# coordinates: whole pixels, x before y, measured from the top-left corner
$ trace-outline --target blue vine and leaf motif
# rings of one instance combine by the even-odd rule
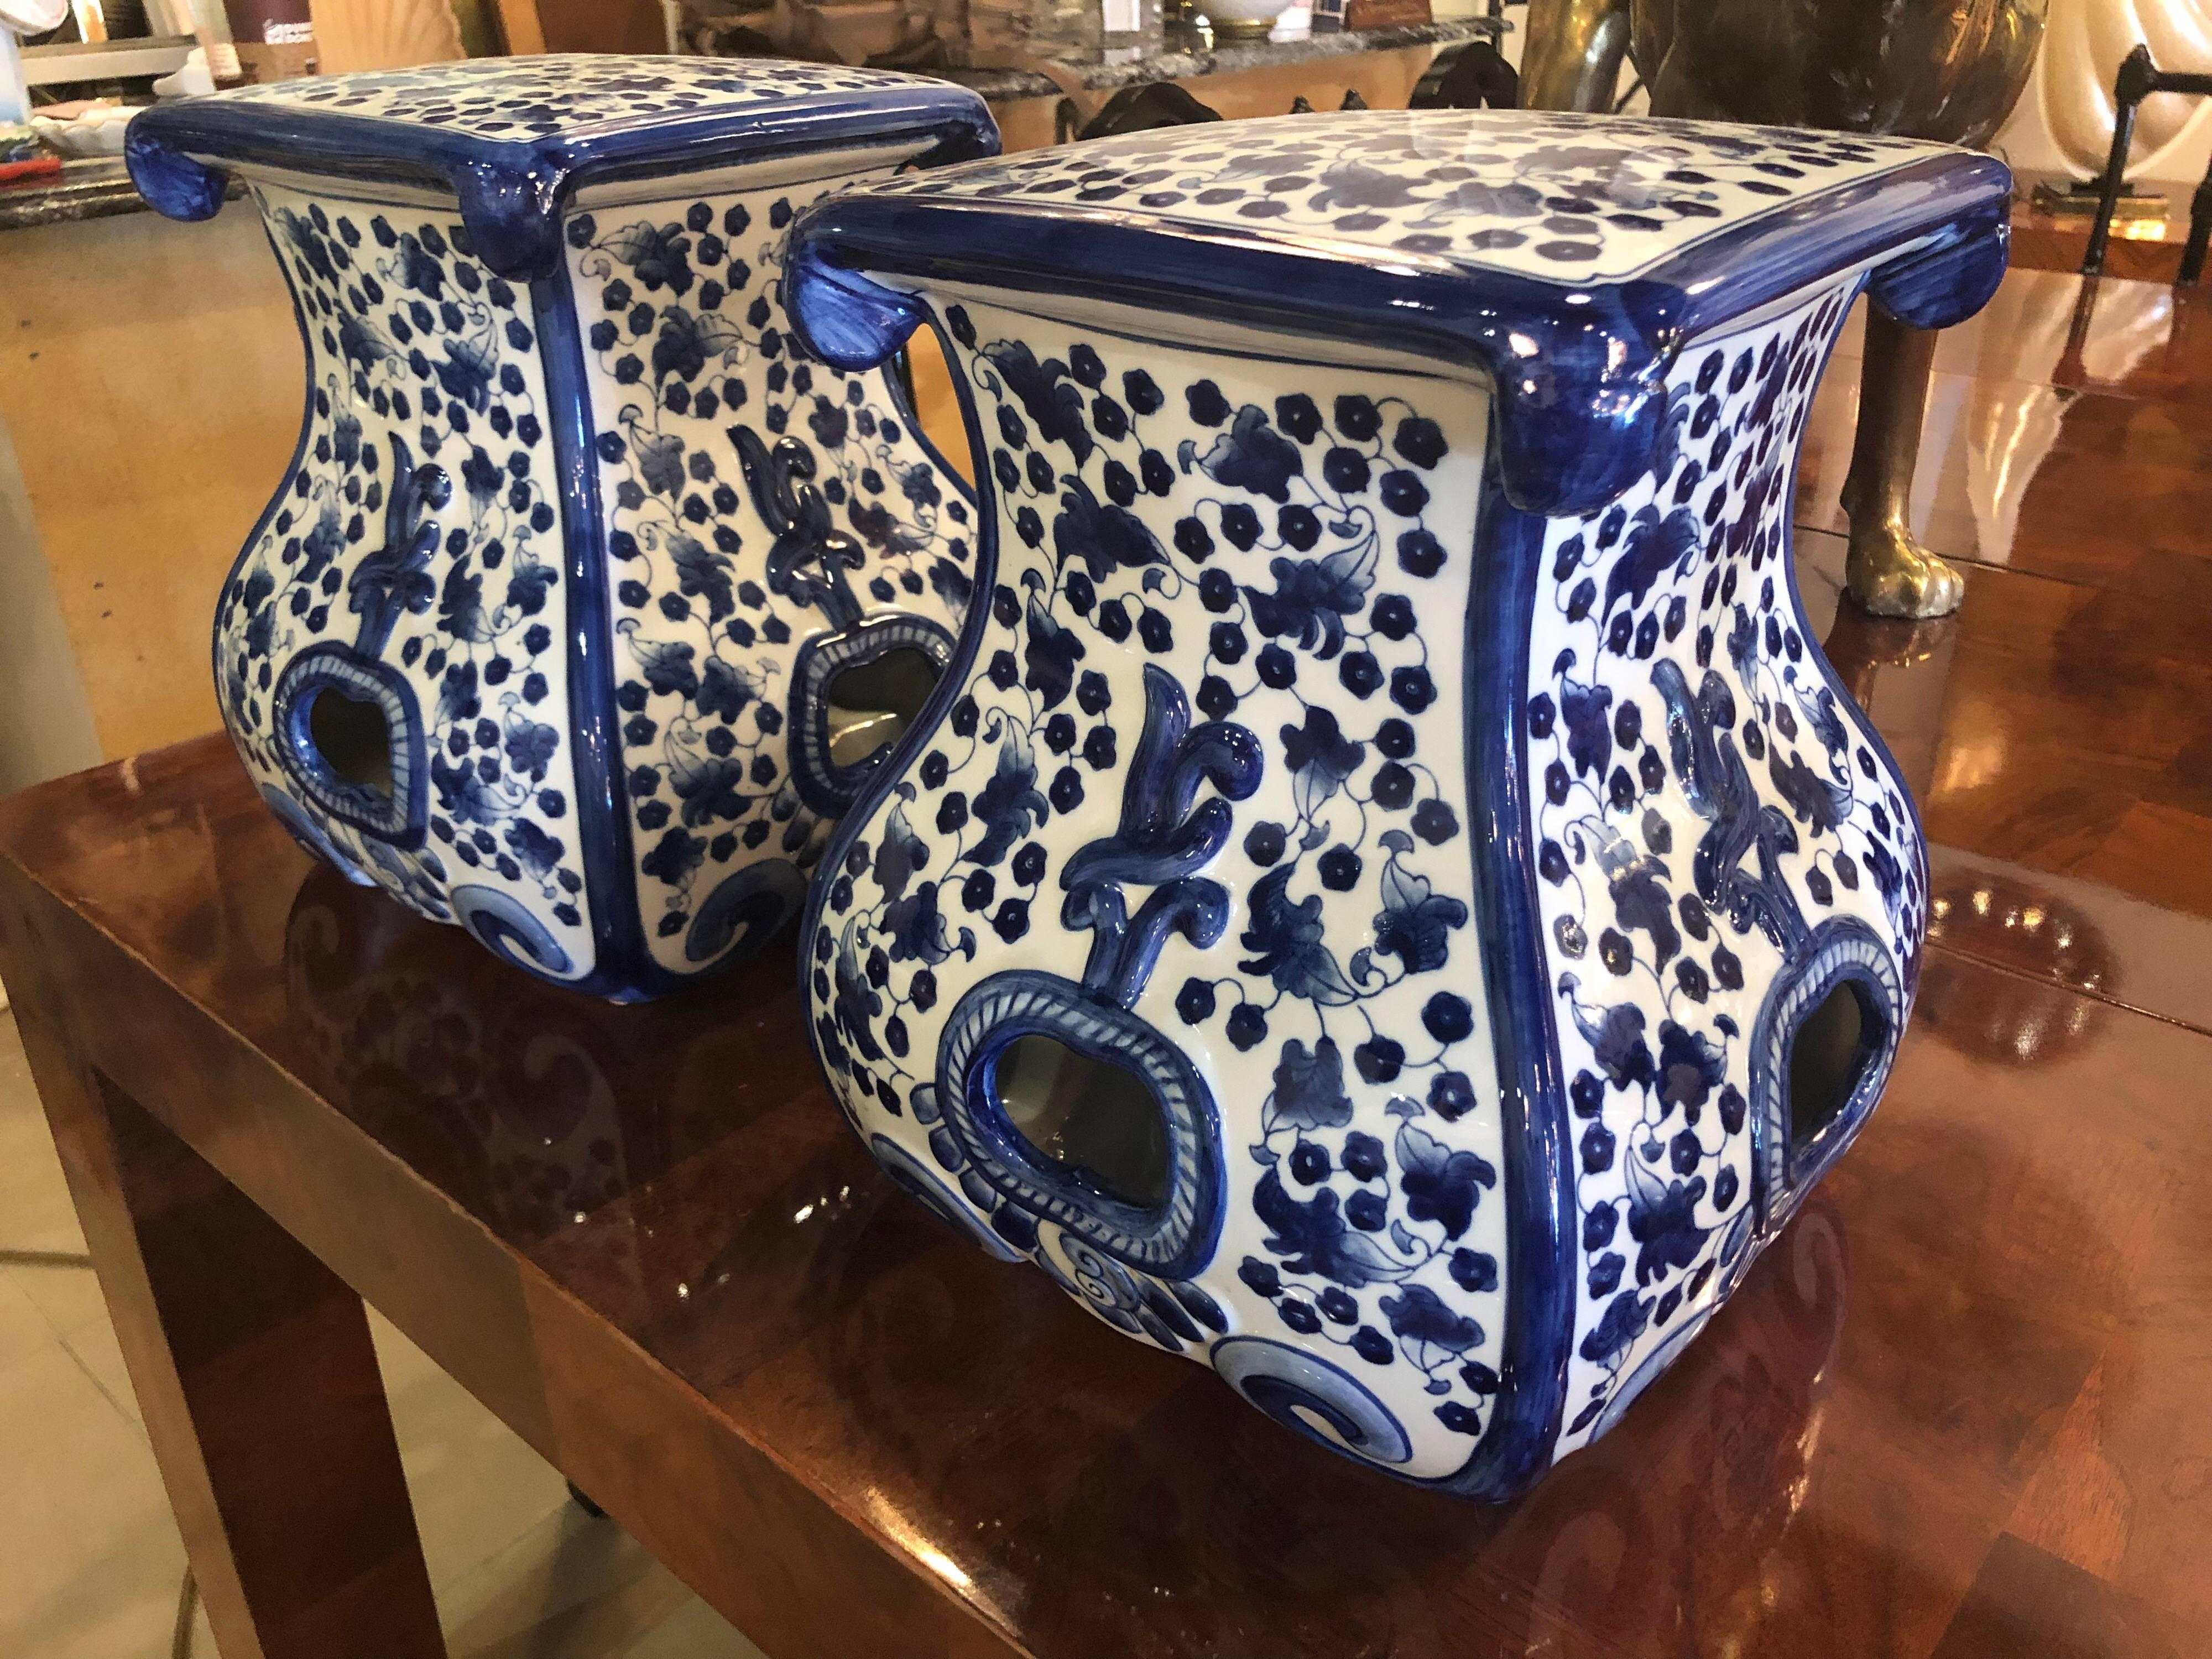
[[[1081,983],[1085,993],[1125,1009],[1133,1008],[1144,991],[1170,932],[1179,932],[1201,950],[1216,944],[1227,924],[1231,901],[1221,883],[1197,873],[1212,864],[1227,844],[1233,825],[1232,803],[1249,799],[1258,787],[1266,761],[1260,742],[1248,728],[1224,720],[1190,725],[1188,705],[1179,684],[1160,665],[1147,663],[1143,672],[1146,719],[1124,783],[1123,802],[1115,835],[1089,842],[1070,857],[1061,872],[1063,928],[1093,934]],[[1133,916],[1129,914],[1124,883],[1151,889]],[[1209,782],[1218,793],[1199,802],[1198,791]]]
[[[1103,1007],[1130,1011],[1142,996],[1168,935],[1179,933],[1201,951],[1218,942],[1227,923],[1231,899],[1220,883],[1199,873],[1221,852],[1232,830],[1231,803],[1249,799],[1260,783],[1266,759],[1257,738],[1233,721],[1193,723],[1180,684],[1157,663],[1143,670],[1145,722],[1123,783],[1122,805],[1112,833],[1085,842],[1061,867],[1063,927],[1092,935],[1080,982],[1047,974],[1026,976],[1021,990],[1058,1013],[1063,1026],[1086,1023],[1066,1012],[1089,1000]],[[938,1081],[917,1084],[908,1101],[915,1122],[930,1129],[929,1152],[940,1167],[960,1180],[965,1198],[988,1218],[987,1248],[1028,1255],[1108,1323],[1176,1352],[1229,1331],[1229,1320],[1212,1295],[1189,1279],[1136,1270],[1076,1231],[1031,1213],[975,1171],[959,1139],[942,1121]],[[919,843],[893,833],[878,857],[874,874],[888,891],[902,889]],[[1130,884],[1150,889],[1133,916],[1124,888]],[[959,1206],[947,1198],[932,1203],[957,1222]],[[931,1193],[908,1174],[907,1181],[931,1202]],[[974,934],[963,929],[963,946],[972,957]]]
[[[1173,927],[1212,967],[1151,1000],[1194,1048],[1274,1048],[1274,1089],[1261,1109],[1231,1107],[1237,1122],[1254,1125],[1249,1193],[1261,1246],[1236,1275],[1302,1346],[1346,1347],[1362,1369],[1410,1366],[1447,1429],[1476,1435],[1492,1392],[1500,1268],[1474,1219],[1498,1171],[1449,1127],[1473,1113],[1488,1062],[1463,986],[1475,975],[1460,817],[1420,745],[1456,742],[1456,720],[1425,718],[1438,699],[1415,598],[1451,563],[1430,493],[1450,453],[1442,426],[1390,386],[1232,400],[1198,356],[1082,338],[1052,354],[1018,333],[991,338],[957,306],[945,318],[978,398],[1001,526],[1001,567],[972,682],[891,790],[831,881],[811,952],[817,1042],[848,1111],[934,1121],[940,1107],[928,1064],[948,1000],[999,961],[1028,961],[1036,905],[1058,869],[1061,930],[1091,933],[1085,981],[1108,1000],[1134,1002]],[[1131,754],[1114,721],[1121,663],[1139,657],[1147,718]],[[1322,911],[1364,895],[1374,942],[1340,957]],[[961,1187],[999,1231],[1066,1280],[979,1177]],[[1115,834],[1085,834],[1091,793],[1127,768]],[[1188,745],[1204,735],[1222,763],[1203,799]],[[1271,779],[1276,817],[1260,816],[1245,748]],[[1146,1274],[1107,1300],[1140,1327]],[[1227,886],[1200,872],[1240,854],[1245,865]],[[930,1140],[948,1174],[963,1176],[949,1133]],[[1224,890],[1243,892],[1243,925],[1231,927]],[[1131,916],[1125,884],[1152,890]],[[1463,549],[1472,520],[1446,532]],[[1467,1310],[1484,1297],[1489,1328]]]
[[[1851,295],[1847,288],[1823,294],[1775,323],[1686,353],[1670,380],[1661,446],[1645,483],[1604,512],[1553,526],[1529,659],[1540,668],[1523,711],[1529,766],[1539,778],[1537,868],[1570,1079],[1583,1268],[1577,1355],[1586,1367],[1565,1430],[1570,1440],[1591,1429],[1640,1357],[1705,1303],[1750,1241],[1747,1036],[1729,1004],[1805,954],[1821,913],[1873,920],[1910,970],[1922,896],[1913,823],[1898,783],[1813,659],[1787,570],[1789,493],[1798,441],[1824,356]]]
[[[259,202],[301,313],[310,353],[311,398],[306,443],[257,540],[241,556],[217,608],[219,689],[228,722],[260,783],[292,796],[331,855],[369,874],[416,911],[450,921],[452,883],[489,884],[525,896],[571,933],[570,957],[588,957],[578,902],[583,885],[568,802],[555,590],[562,580],[551,454],[540,412],[532,315],[526,298],[475,261],[465,228],[449,219],[414,220],[263,186]],[[403,680],[423,729],[434,795],[424,845],[407,847],[336,821],[287,782],[270,691],[285,666],[312,645],[342,641],[349,617],[356,617],[352,651]]]
[[[970,507],[921,443],[879,374],[847,375],[807,358],[789,331],[781,304],[781,234],[822,186],[732,195],[568,220],[566,233],[589,364],[615,630],[625,779],[633,820],[641,908],[659,941],[681,939],[728,867],[776,856],[807,868],[819,857],[824,828],[793,787],[787,758],[787,695],[794,654],[810,635],[848,626],[866,609],[909,608],[956,624],[970,599]],[[738,574],[763,557],[764,580]]]

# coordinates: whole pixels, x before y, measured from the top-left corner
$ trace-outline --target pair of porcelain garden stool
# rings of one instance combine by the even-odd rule
[[[297,303],[310,380],[299,452],[219,597],[214,662],[228,728],[268,804],[310,851],[545,979],[620,1000],[658,995],[768,942],[796,915],[807,1018],[832,1094],[890,1177],[992,1255],[1030,1261],[1117,1329],[1209,1364],[1249,1402],[1314,1440],[1410,1480],[1500,1498],[1607,1428],[1694,1336],[1862,1123],[1890,1067],[1916,985],[1927,890],[1917,818],[1894,765],[1808,635],[1789,558],[1793,468],[1823,362],[1858,294],[1917,327],[1978,310],[2002,270],[2008,178],[1990,159],[1919,143],[1744,127],[1494,112],[1314,115],[1158,131],[1006,158],[976,97],[924,78],[793,64],[552,57],[288,82],[155,109],[131,127],[133,177],[161,211],[204,219],[245,179]],[[963,466],[918,430],[896,366],[925,323],[949,356],[967,430]]]

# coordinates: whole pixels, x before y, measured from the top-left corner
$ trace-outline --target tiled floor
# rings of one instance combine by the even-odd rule
[[[185,1558],[94,1273],[70,1261],[85,1249],[10,1016],[0,1012],[0,1654],[20,1659],[161,1659],[172,1652]],[[390,1326],[372,1315],[398,1438],[453,1659],[758,1659],[758,1652],[608,1520],[593,1520],[568,1499],[562,1477]],[[199,1659],[218,1653],[204,1613],[196,1615],[189,1653]]]

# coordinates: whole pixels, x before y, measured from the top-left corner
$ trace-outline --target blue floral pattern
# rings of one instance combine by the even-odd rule
[[[1376,251],[1566,281],[1627,277],[1721,228],[1800,204],[1807,196],[1942,153],[1939,147],[1881,137],[1626,117],[1594,125],[1587,117],[1519,111],[1371,112],[1337,114],[1322,122],[1293,116],[1219,126],[1166,128],[1116,140],[1109,152],[1061,145],[974,167],[920,174],[878,192],[937,202],[975,202],[1066,215],[1133,210],[1147,219],[1255,234],[1325,238],[1371,257]]]
[[[227,98],[300,107],[488,139],[518,141],[670,120],[690,113],[816,95],[856,95],[912,85],[910,77],[837,65],[571,52],[473,59],[416,69],[299,77],[234,91]]]
[[[1465,383],[1301,367],[1287,395],[1279,368],[1089,331],[1048,337],[1035,320],[973,304],[947,312],[954,352],[976,396],[1000,555],[969,681],[826,878],[807,963],[817,1042],[847,1113],[944,1182],[934,1204],[960,1208],[1118,1328],[1198,1358],[1233,1332],[1273,1333],[1316,1357],[1290,1379],[1283,1342],[1237,1337],[1235,1383],[1256,1401],[1311,1398],[1337,1443],[1415,1474],[1447,1474],[1466,1462],[1497,1387],[1505,1289],[1495,1070],[1474,938],[1465,781],[1455,720],[1424,717],[1456,691],[1481,456],[1462,447],[1485,429],[1482,393]],[[1176,1133],[1204,1116],[1208,1085],[1267,1058],[1273,1087],[1258,1110],[1236,1103],[1243,1143],[1221,1148],[1219,1247],[1206,1244],[1205,1209],[1164,1242],[1095,1231],[974,1153],[958,1073],[976,1000],[1016,1021],[1073,986],[1075,962],[1089,999],[1052,1029],[1146,1072]]]
[[[262,183],[257,194],[308,334],[312,396],[300,458],[223,589],[216,633],[222,711],[265,799],[308,849],[544,975],[620,996],[648,994],[769,936],[799,905],[836,800],[798,787],[795,750],[826,714],[794,684],[793,665],[823,641],[868,644],[887,621],[914,639],[948,641],[969,599],[973,510],[964,486],[921,441],[888,375],[826,370],[792,343],[781,306],[780,245],[794,210],[851,177],[842,157],[770,188],[573,214],[562,222],[567,269],[542,284],[511,283],[487,270],[457,209],[404,210]],[[386,785],[337,775],[312,726],[332,695],[377,707],[392,740]],[[556,452],[570,363],[580,375],[595,501],[574,508]],[[578,725],[610,720],[619,745],[580,771]],[[571,688],[571,639],[603,617],[609,651],[586,645],[586,685]],[[601,804],[610,796],[630,830],[627,869]],[[570,545],[578,522],[597,524],[597,544]]]
[[[623,763],[641,911],[655,957],[678,972],[711,951],[722,929],[705,902],[732,871],[769,859],[811,870],[827,836],[823,817],[795,785],[788,759],[793,665],[805,641],[871,614],[913,613],[950,631],[965,613],[972,583],[973,514],[961,483],[928,450],[884,374],[843,374],[810,360],[790,336],[781,295],[782,232],[798,210],[849,176],[573,216],[564,229],[584,343],[615,649]]]
[[[2001,263],[2002,167],[1930,146],[1714,125],[1428,111],[1176,130],[902,179],[811,211],[793,239],[800,325],[841,362],[878,362],[921,315],[955,343],[985,483],[988,540],[957,688],[833,841],[809,908],[805,953],[816,1046],[846,1111],[905,1183],[999,1251],[1030,1257],[1117,1328],[1204,1361],[1255,1407],[1328,1447],[1458,1492],[1503,1498],[1612,1424],[1691,1340],[1868,1118],[1910,1011],[1926,916],[1921,832],[1895,768],[1808,636],[1788,561],[1791,478],[1823,359],[1862,283],[1893,314],[1933,326],[1972,311]],[[1139,1086],[1089,1089],[1071,1073],[1105,1064]]]
[[[1787,1213],[1779,1190],[1759,1218],[1755,1033],[1741,1012],[1812,951],[1821,926],[1862,927],[1901,969],[1897,1025],[1915,981],[1925,912],[1924,871],[1914,813],[1862,715],[1824,672],[1796,604],[1788,536],[1792,474],[1807,410],[1856,284],[1817,292],[1778,319],[1686,348],[1668,381],[1664,437],[1650,477],[1602,513],[1550,526],[1529,653],[1532,682],[1523,714],[1545,949],[1570,1099],[1577,1223],[1583,1260],[1562,1455],[1593,1435],[1644,1362],[1711,1310],[1748,1263],[1751,1246]]]
[[[285,821],[313,849],[434,920],[470,921],[554,978],[582,978],[595,961],[574,818],[562,623],[562,551],[531,295],[483,271],[454,215],[318,199],[266,184],[256,191],[305,325],[312,392],[307,438],[262,525],[226,582],[216,618],[218,698],[246,766],[266,795],[292,795]],[[422,807],[379,833],[349,817],[346,793],[305,775],[282,729],[325,677],[357,700],[381,702],[396,732],[414,740],[393,790],[404,806],[410,787]],[[302,663],[319,668],[288,701]]]

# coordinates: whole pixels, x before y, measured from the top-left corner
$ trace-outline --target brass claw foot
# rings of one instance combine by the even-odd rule
[[[1842,494],[1842,505],[1850,521],[1845,589],[1860,607],[1876,616],[1921,619],[1947,616],[1960,607],[1964,580],[1954,568],[1914,541],[1907,525],[1936,334],[1911,328],[1875,306],[1868,315],[1858,422],[1851,464]]]
[[[1923,619],[1946,617],[1958,609],[1963,599],[1964,580],[1951,564],[1919,545],[1902,523],[1881,515],[1863,523],[1855,517],[1850,536],[1845,585],[1850,597],[1863,609],[1878,617]]]

